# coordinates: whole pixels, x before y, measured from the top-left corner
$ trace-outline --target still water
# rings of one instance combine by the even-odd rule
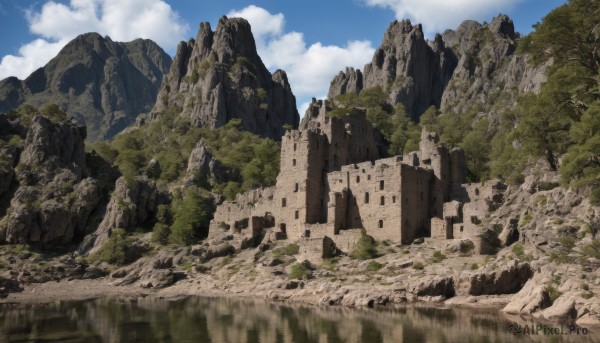
[[[189,297],[175,300],[143,298],[131,300],[115,300],[101,299],[79,302],[64,302],[40,305],[0,305],[0,342],[145,342],[271,343],[303,343],[308,342],[331,343],[407,343],[434,342],[438,343],[455,342],[600,342],[600,337],[592,327],[587,335],[567,335],[568,328],[563,328],[563,334],[514,335],[508,330],[512,322],[495,311],[473,311],[465,309],[439,309],[411,306],[388,310],[363,310],[293,306],[254,301],[217,298]],[[517,320],[520,325],[533,324]],[[560,325],[545,324],[552,327]]]

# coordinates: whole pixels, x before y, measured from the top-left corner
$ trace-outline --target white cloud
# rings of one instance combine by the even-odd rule
[[[49,42],[43,39],[37,39],[20,47],[18,56],[8,55],[3,57],[0,63],[0,80],[10,76],[15,76],[21,79],[25,78],[34,71],[48,62],[53,57],[57,54],[68,41]]]
[[[282,13],[272,14],[262,8],[251,5],[239,11],[231,11],[227,16],[245,18],[250,22],[261,58],[269,70],[282,69],[286,71],[294,93],[298,99],[300,115],[303,114],[312,96],[323,94],[327,94],[330,82],[336,74],[347,66],[361,68],[373,57],[374,49],[370,41],[351,41],[343,46],[323,45],[318,42],[308,46],[302,33],[296,32],[284,32],[285,19]]]
[[[429,35],[438,32],[442,32],[448,29],[455,29],[460,23],[466,19],[483,20],[489,19],[490,16],[497,14],[511,6],[525,0],[363,0],[367,5],[388,8],[394,11],[397,19],[410,19],[422,24],[425,32]]]
[[[273,14],[262,8],[254,5],[251,5],[239,11],[232,11],[227,15],[230,17],[239,17],[247,19],[251,23],[253,34],[256,36],[261,37],[282,34],[285,21],[283,13]]]
[[[23,79],[36,69],[44,65],[59,52],[62,47],[79,34],[90,32],[97,32],[103,35],[107,35],[116,41],[128,41],[138,38],[145,38],[152,39],[165,49],[170,50],[176,47],[179,41],[184,38],[189,29],[167,3],[162,0],[71,0],[68,5],[50,1],[46,2],[39,11],[32,10],[28,11],[26,16],[29,23],[29,28],[32,33],[41,37],[29,43],[23,45],[16,56],[9,55],[3,57],[0,63],[0,79],[10,76],[16,76]]]

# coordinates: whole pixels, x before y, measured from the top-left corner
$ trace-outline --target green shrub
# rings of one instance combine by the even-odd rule
[[[227,266],[228,265],[232,262],[232,258],[228,256],[227,256],[223,258],[220,264],[221,267]]]
[[[470,267],[471,270],[475,270],[479,269],[480,265],[479,267],[479,264],[475,263],[473,263]]]
[[[292,243],[280,248],[277,248],[273,249],[273,256],[277,258],[284,256],[291,256],[295,255],[299,253],[299,246],[296,244]]]
[[[565,236],[561,236],[559,240],[560,243],[563,249],[567,252],[571,252],[572,250],[575,246],[576,242],[576,238],[572,236],[567,235]]]
[[[200,63],[199,71],[199,75],[203,80],[206,76],[208,71],[212,66],[214,64],[207,60],[205,60]],[[194,85],[197,81],[197,79],[195,83],[194,81]]]
[[[567,253],[561,250],[562,251],[555,251],[550,253],[550,261],[555,263],[558,264],[569,263],[573,260],[572,259]]]
[[[294,263],[291,267],[289,277],[291,279],[300,279],[309,278],[311,274],[311,272],[309,268],[303,263]]]
[[[155,243],[164,245],[168,243],[171,230],[169,226],[165,224],[160,223],[156,223],[153,228],[152,235],[152,241]]]
[[[583,246],[582,250],[582,254],[587,257],[589,258],[593,258],[600,259],[600,240],[596,239]]]
[[[524,248],[522,244],[518,243],[513,246],[512,251],[517,257],[523,257],[524,255]]]
[[[267,98],[267,94],[265,90],[266,89],[261,88],[257,88],[256,91],[256,93],[259,99],[261,100],[265,100]]]
[[[65,112],[61,111],[59,105],[58,105],[54,103],[49,103],[40,109],[40,112],[50,119],[51,121],[56,123],[61,122],[67,119],[67,115]]]
[[[199,80],[200,75],[196,66],[192,71],[191,78],[191,83],[195,85]],[[204,78],[204,77],[205,76],[201,77]]]
[[[378,261],[370,261],[366,268],[367,271],[376,271],[380,270],[383,266],[382,264],[377,262]]]
[[[520,219],[519,223],[519,227],[522,227],[528,224],[533,218],[533,216],[527,212],[526,211]]]
[[[412,267],[414,269],[419,270],[423,270],[425,266],[424,265],[423,263],[419,262],[415,262]]]
[[[432,259],[431,259],[433,263],[438,263],[446,259],[446,256],[441,253],[443,252],[439,251],[435,251],[432,255]]]
[[[133,262],[136,257],[132,256],[128,256],[127,252],[128,246],[132,244],[135,240],[127,235],[126,231],[122,229],[114,229],[109,239],[97,253],[91,256],[91,261],[97,261],[95,260],[106,262],[110,264],[123,265]]]
[[[546,287],[546,292],[548,293],[550,300],[552,303],[562,295],[562,292],[558,291],[556,287],[554,285],[550,285]]]
[[[321,266],[323,269],[330,270],[330,271],[334,270],[335,266],[339,261],[339,257],[335,257],[331,258],[323,259],[323,261]]]
[[[361,260],[365,260],[375,258],[377,257],[376,242],[374,238],[365,234],[361,236],[361,237],[354,246],[350,254],[350,257]]]

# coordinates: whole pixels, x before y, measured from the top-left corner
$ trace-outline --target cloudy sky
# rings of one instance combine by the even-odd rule
[[[361,68],[369,61],[390,22],[396,19],[410,18],[414,23],[422,23],[428,37],[449,28],[455,28],[465,19],[488,21],[499,13],[508,14],[514,21],[518,32],[525,34],[552,9],[566,2],[566,0],[317,0],[258,0],[254,1],[234,0],[57,0],[53,1],[27,0],[0,0],[0,80],[11,75],[22,79],[54,57],[67,42],[79,34],[94,31],[118,41],[129,41],[139,37],[153,39],[172,56],[179,41],[195,36],[200,22],[209,21],[213,28],[221,15],[245,17],[251,23],[261,58],[270,70],[283,69],[287,72],[300,109],[304,108],[311,97],[325,97],[331,78],[346,66]]]

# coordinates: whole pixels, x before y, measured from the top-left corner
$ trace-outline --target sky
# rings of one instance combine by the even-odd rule
[[[332,77],[347,66],[358,68],[371,61],[374,51],[379,45],[386,29],[393,20],[410,19],[413,23],[421,23],[427,37],[432,38],[435,33],[455,28],[464,20],[489,21],[500,13],[506,14],[513,19],[517,31],[523,34],[529,33],[533,24],[537,23],[554,8],[564,4],[565,0],[295,0],[64,0],[0,0],[0,80],[13,75],[23,79],[36,69],[45,65],[67,43],[77,35],[88,32],[98,32],[117,41],[130,41],[137,38],[148,38],[155,41],[173,57],[178,42],[196,36],[200,22],[210,22],[213,29],[221,15],[245,17],[250,22],[261,58],[269,70],[283,69],[287,72],[301,115],[312,97],[325,98]]]

